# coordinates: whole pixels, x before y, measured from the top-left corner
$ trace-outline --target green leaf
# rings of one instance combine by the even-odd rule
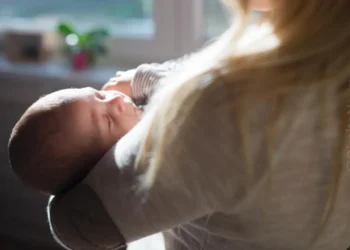
[[[77,33],[73,27],[69,23],[63,22],[61,23],[57,26],[57,30],[61,35],[66,36],[67,36],[74,33],[75,34]]]
[[[97,28],[90,31],[85,34],[86,35],[86,39],[88,43],[98,43],[100,42],[109,36],[109,32],[106,29],[102,28]]]
[[[86,34],[82,34],[79,36],[79,40],[78,45],[82,48],[84,49],[89,46],[89,39]]]

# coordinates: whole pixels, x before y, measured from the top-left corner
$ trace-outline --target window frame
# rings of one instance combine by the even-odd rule
[[[180,57],[195,50],[202,45],[204,41],[203,30],[203,0],[154,0],[154,16],[155,32],[154,37],[150,39],[144,38],[129,38],[115,37],[109,40],[108,44],[111,49],[110,56],[112,61],[120,59],[123,61],[128,61],[133,64],[139,64],[145,62],[159,62]],[[112,45],[117,43],[117,47]]]
[[[131,66],[136,66],[142,63],[156,62],[160,62],[180,57],[197,49],[204,43],[205,39],[203,35],[203,0],[153,0],[153,6],[154,34],[152,37],[143,37],[115,36],[108,39],[107,44],[109,51],[108,55],[100,61],[104,64],[124,65]]]

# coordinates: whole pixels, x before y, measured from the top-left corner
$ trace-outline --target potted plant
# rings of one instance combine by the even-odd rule
[[[65,44],[65,53],[69,59],[72,65],[73,69],[78,70],[82,70],[87,68],[95,63],[98,57],[107,53],[107,50],[104,44],[104,40],[110,35],[107,30],[103,28],[95,28],[83,33],[76,30],[70,23],[62,22],[57,26],[57,30],[60,35],[64,38]]]

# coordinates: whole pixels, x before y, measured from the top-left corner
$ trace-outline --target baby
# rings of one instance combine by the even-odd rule
[[[135,104],[133,100],[147,99],[152,93],[159,80],[177,68],[175,63],[141,65],[136,70],[132,70],[122,73],[117,73],[116,77],[111,79],[100,91],[92,88],[68,89],[58,91],[41,98],[28,108],[14,127],[9,142],[9,156],[11,165],[15,173],[25,184],[46,194],[57,194],[69,189],[84,178],[94,166],[115,143],[138,123],[142,112]]]

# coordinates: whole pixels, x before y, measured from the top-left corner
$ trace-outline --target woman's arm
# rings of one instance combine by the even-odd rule
[[[237,129],[233,123],[229,105],[225,105],[225,90],[218,88],[215,95],[198,101],[193,110],[193,114],[184,121],[173,140],[164,143],[163,159],[153,185],[150,189],[142,189],[142,181],[145,175],[152,171],[153,165],[141,166],[137,170],[134,166],[135,158],[139,152],[140,146],[158,110],[156,106],[147,113],[144,118],[132,131],[119,141],[115,149],[109,152],[88,177],[85,182],[96,192],[114,222],[128,242],[133,241],[148,235],[168,229],[185,222],[193,220],[218,211],[225,211],[227,207],[232,207],[242,193],[242,162]],[[155,134],[150,144],[158,144],[160,138]],[[156,124],[154,132],[158,129]]]

